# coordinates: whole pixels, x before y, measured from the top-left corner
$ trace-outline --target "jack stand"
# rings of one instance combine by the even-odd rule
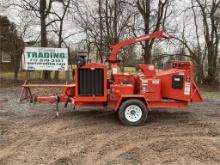
[[[64,106],[64,108],[67,108],[68,103],[65,103]]]
[[[66,102],[65,102],[64,106],[66,109],[70,100],[70,97],[68,97]]]
[[[55,100],[56,98],[56,117],[59,117],[59,109],[58,105],[59,101],[59,96],[57,94]]]
[[[59,111],[58,106],[58,102],[56,102],[56,117],[59,117]]]

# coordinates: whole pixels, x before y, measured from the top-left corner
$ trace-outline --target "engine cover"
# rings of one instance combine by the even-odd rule
[[[91,64],[86,64],[80,67],[75,69],[75,83],[76,87],[75,92],[75,101],[78,102],[100,102],[107,101],[107,69],[106,65],[102,64],[90,63]]]

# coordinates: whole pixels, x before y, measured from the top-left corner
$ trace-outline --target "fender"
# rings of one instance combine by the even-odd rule
[[[134,99],[138,99],[144,102],[146,106],[149,110],[150,111],[151,110],[148,105],[148,103],[144,96],[142,95],[123,95],[119,100],[114,108],[115,111],[119,111],[118,110],[122,102],[126,100],[131,98]]]

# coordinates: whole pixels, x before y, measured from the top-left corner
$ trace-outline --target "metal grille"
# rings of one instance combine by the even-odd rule
[[[78,95],[81,96],[103,96],[104,94],[104,74],[103,76],[104,72],[103,69],[98,68],[92,69],[88,68],[81,68],[79,69],[78,70],[78,76],[79,91]]]

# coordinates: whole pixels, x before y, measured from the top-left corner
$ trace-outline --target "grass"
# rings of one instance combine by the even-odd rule
[[[12,72],[0,72],[0,77],[6,79],[13,79],[14,77],[14,73]],[[39,76],[40,78],[41,72],[35,71],[37,72],[30,72],[30,79],[37,79]],[[26,72],[19,72],[18,74],[18,78],[19,80],[26,79]]]
[[[131,73],[136,73],[137,72],[135,67],[124,67],[124,72]]]
[[[28,72],[29,76],[28,76],[29,78],[28,79],[36,80],[37,79],[41,79],[42,75],[42,72],[40,71],[30,71]],[[11,80],[13,80],[14,77],[14,73],[12,72],[0,72],[0,78]],[[23,80],[27,79],[27,73],[24,71],[20,72],[18,74],[18,80]],[[65,72],[59,72],[59,79],[65,79]],[[51,77],[53,80],[55,73],[53,70],[51,73]],[[69,71],[69,77],[72,77],[72,73],[73,72]]]
[[[217,100],[215,99],[220,100],[220,92],[219,91],[217,92],[211,92],[205,91],[201,91],[201,94],[203,98],[208,99],[213,99]]]
[[[28,79],[35,80],[41,79],[42,77],[42,71],[28,71],[29,77]],[[0,78],[9,80],[13,80],[14,76],[14,72],[1,72],[0,70]],[[18,80],[23,80],[27,79],[27,75],[26,71],[21,71],[19,72],[18,73]],[[75,67],[75,65],[69,65],[69,72],[68,72],[70,80],[72,77],[72,71]],[[59,71],[59,78],[60,80],[64,80],[65,78],[65,71]],[[51,71],[51,79],[54,79],[55,71]]]

